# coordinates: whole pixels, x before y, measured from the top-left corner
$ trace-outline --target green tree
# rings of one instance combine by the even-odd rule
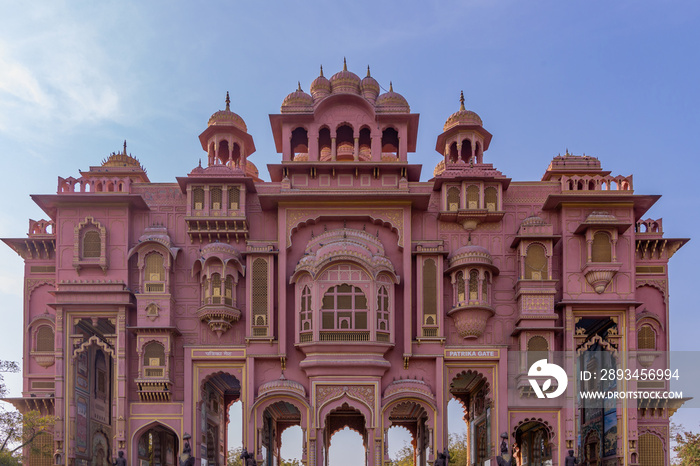
[[[302,466],[300,461],[299,460],[295,458],[296,459],[286,460],[282,460],[280,466]]]
[[[43,416],[37,411],[29,411],[23,415],[15,410],[6,410],[4,406],[0,405],[0,466],[21,464],[21,454],[24,447],[28,447],[31,452],[51,455],[51,452],[39,452],[33,442],[41,435],[49,432],[55,421],[54,416]],[[0,398],[7,396],[7,391],[2,373],[11,372],[19,372],[19,366],[16,362],[6,361],[0,361]]]
[[[391,460],[390,466],[413,466],[414,462],[413,461],[413,447],[409,442],[404,442],[403,446],[398,451],[395,459]]]
[[[226,462],[226,466],[244,466],[240,457],[242,452],[242,447],[236,447],[238,448],[229,449]]]
[[[673,449],[676,455],[673,465],[684,466],[695,466],[700,464],[700,433],[692,432],[687,430],[681,425],[672,424],[671,429],[672,433],[672,437],[675,441],[675,445]]]
[[[468,454],[467,446],[468,444],[466,431],[461,433],[453,434],[449,434],[449,441],[448,445],[450,456],[449,463],[458,466],[462,466],[467,464]]]

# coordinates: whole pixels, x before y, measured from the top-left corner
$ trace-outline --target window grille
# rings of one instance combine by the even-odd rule
[[[202,210],[204,205],[204,189],[201,187],[195,187],[192,191],[192,203],[193,201],[192,208],[195,210]]]
[[[488,272],[484,272],[484,278],[482,284],[482,301],[486,303],[488,303],[488,292],[489,276]]]
[[[447,192],[447,211],[456,211],[459,209],[460,199],[460,192],[459,188],[455,187],[450,187]]]
[[[228,192],[229,200],[228,198],[229,204],[229,210],[238,210],[240,205],[240,191],[239,187],[229,187]]]
[[[638,331],[637,340],[638,338],[638,350],[656,350],[656,335],[653,329],[648,325],[643,325]]]
[[[470,272],[469,285],[469,301],[478,301],[478,273],[475,269]]]
[[[525,260],[525,279],[542,280],[548,279],[548,267],[545,249],[542,245],[536,244],[531,244],[527,250]]]
[[[609,236],[603,232],[596,232],[593,237],[591,256],[593,262],[612,262],[612,249]]]
[[[44,325],[38,328],[36,339],[36,351],[41,352],[54,352],[54,332],[52,328],[48,325]]]
[[[164,366],[164,348],[161,343],[155,342],[149,342],[144,348],[144,366]]]
[[[210,200],[211,206],[210,206],[212,210],[220,210],[222,205],[222,191],[221,187],[210,187]]]
[[[663,443],[661,439],[655,435],[650,433],[646,433],[639,436],[639,466],[664,466],[665,463]]]
[[[382,331],[389,331],[389,294],[386,287],[382,286],[378,291],[377,302],[377,330]]]
[[[423,307],[424,321],[426,325],[435,325],[435,316],[437,313],[437,279],[436,281],[437,269],[434,259],[427,259],[423,265]],[[428,317],[433,315],[432,324],[428,324]]]
[[[461,271],[456,274],[456,282],[457,294],[458,302],[462,302],[465,301],[465,289],[464,276],[462,272]]]
[[[145,261],[145,273],[146,281],[164,281],[165,276],[163,262],[163,256],[157,253],[151,253],[146,256]]]
[[[225,300],[225,304],[229,305],[229,306],[233,305],[233,292],[234,284],[233,277],[229,275],[229,276],[226,277],[225,284],[225,294],[224,298]]]
[[[221,304],[221,277],[219,273],[214,273],[211,278],[212,294],[212,304]]]
[[[101,240],[99,232],[95,230],[86,231],[83,237],[83,258],[99,258],[101,255]]]
[[[487,187],[484,192],[484,198],[486,209],[489,211],[496,211],[498,203],[498,190],[494,187]]]
[[[479,208],[479,187],[475,185],[470,185],[467,189],[467,201],[468,209],[475,209]]]
[[[304,332],[312,329],[311,296],[311,293],[309,287],[305,286],[302,291],[301,302],[300,314],[301,324],[301,328]]]
[[[252,273],[252,307],[253,315],[267,315],[268,307],[268,288],[267,284],[268,272],[268,265],[266,259],[258,258],[253,262]]]
[[[527,355],[528,367],[532,366],[538,360],[547,358],[549,349],[548,342],[544,337],[540,336],[534,336],[528,340],[527,347]]]
[[[43,432],[36,436],[31,444],[31,448],[29,448],[29,461],[26,463],[33,466],[53,466],[54,464],[53,452],[54,442],[53,435],[47,432]]]

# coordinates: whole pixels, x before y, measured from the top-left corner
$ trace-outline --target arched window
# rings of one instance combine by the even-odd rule
[[[545,248],[539,244],[531,244],[527,249],[525,260],[524,269],[525,279],[540,280],[548,280],[548,263]]]
[[[296,160],[296,157],[301,154],[308,154],[308,137],[307,130],[301,127],[298,127],[292,131],[291,140],[291,160]]]
[[[145,257],[145,272],[144,270],[145,286],[144,288],[146,293],[161,293],[165,291],[165,273],[163,256],[157,252],[152,252]]]
[[[458,143],[454,142],[450,145],[449,150],[449,156],[448,161],[451,163],[456,163],[458,159],[458,155],[457,144]]]
[[[382,149],[382,159],[387,158],[398,158],[399,142],[399,136],[397,131],[393,128],[389,127],[382,132],[382,137],[381,141]]]
[[[301,297],[300,316],[300,325],[302,331],[308,331],[312,330],[312,321],[311,298],[311,292],[308,286],[304,286]]]
[[[591,258],[592,262],[612,262],[612,249],[609,235],[607,233],[598,231],[594,234],[591,249]]]
[[[489,296],[488,291],[489,291],[488,287],[489,287],[490,276],[488,272],[484,272],[484,278],[482,282],[482,301],[485,303],[489,303]]]
[[[221,304],[221,275],[218,273],[213,273],[211,276],[211,304]]]
[[[252,271],[252,300],[251,305],[253,317],[253,326],[258,327],[263,327],[267,325],[268,311],[268,264],[266,260],[262,258],[258,258],[253,262]],[[267,336],[267,328],[258,328],[253,331],[254,336]]]
[[[424,325],[432,326],[437,324],[436,314],[437,316],[437,269],[435,261],[432,259],[426,259],[423,265],[423,303]]]
[[[82,242],[82,258],[86,259],[89,258],[99,258],[101,255],[101,240],[100,233],[95,230],[89,230],[84,232]]]
[[[216,186],[210,188],[210,206],[211,210],[221,210],[222,206],[222,191],[221,187]]]
[[[467,205],[468,209],[479,209],[479,187],[475,185],[470,185],[467,189]]]
[[[347,125],[342,125],[336,129],[336,160],[341,161],[352,161],[354,158],[354,145],[353,128]]]
[[[456,280],[457,300],[459,302],[464,302],[466,297],[465,294],[465,285],[463,272],[459,271],[456,275],[455,280]]]
[[[163,345],[158,342],[152,341],[144,346],[143,355],[143,359],[144,373],[145,377],[164,377],[165,359],[165,353]]]
[[[527,345],[527,362],[528,368],[532,366],[536,361],[543,359],[547,359],[548,355],[549,347],[547,340],[541,336],[534,336],[528,340]]]
[[[218,158],[218,164],[225,164],[229,161],[230,153],[229,144],[227,140],[224,140],[219,143]]]
[[[461,152],[460,157],[465,163],[469,163],[471,161],[472,153],[472,148],[471,141],[468,139],[464,139],[462,142],[461,148]]]
[[[385,286],[381,286],[377,294],[377,331],[388,332],[389,328],[389,294]]]
[[[487,187],[484,192],[484,196],[485,206],[488,211],[496,211],[498,208],[498,190],[494,187]]]
[[[477,270],[471,270],[469,277],[469,301],[478,301],[479,297],[478,290],[478,274]]]
[[[327,330],[364,330],[368,329],[367,320],[367,300],[365,295],[360,288],[347,284],[341,284],[329,288],[323,296],[321,317],[322,321],[322,329]]]
[[[48,325],[43,325],[38,328],[36,336],[36,341],[35,350],[38,352],[54,352],[54,332],[52,327]]]
[[[234,287],[234,281],[232,276],[228,275],[225,280],[224,289],[225,293],[224,296],[224,300],[226,305],[232,306],[234,301],[233,297]]]
[[[320,161],[327,161],[331,160],[331,140],[330,129],[326,127],[319,129],[318,148]]]
[[[448,189],[447,194],[447,211],[455,211],[459,210],[460,200],[460,192],[459,188],[453,186]]]
[[[240,205],[240,191],[239,187],[235,186],[236,187],[228,187],[228,194],[229,210],[238,210]]]
[[[359,137],[359,156],[360,160],[367,161],[371,159],[371,132],[369,128],[364,127],[360,130]]]
[[[641,351],[645,350],[649,351],[656,351],[656,333],[650,325],[642,325],[638,331],[637,336],[637,348]]]
[[[204,206],[204,189],[201,187],[195,187],[192,191],[192,209],[197,210],[203,210]]]

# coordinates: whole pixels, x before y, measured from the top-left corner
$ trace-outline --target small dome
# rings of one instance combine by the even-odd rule
[[[134,167],[143,170],[142,166],[138,160],[130,155],[131,154],[127,155],[126,148],[126,140],[124,141],[123,152],[118,153],[113,152],[107,159],[103,160],[101,166],[104,167]]]
[[[349,93],[360,94],[360,78],[355,74],[347,70],[347,66],[344,58],[344,65],[343,70],[337,73],[330,78],[331,89],[332,93]]]
[[[323,76],[323,69],[321,65],[320,71],[320,75],[311,83],[310,90],[312,96],[314,101],[321,99],[327,96],[331,93],[331,84],[329,80]]]
[[[279,379],[262,384],[258,390],[258,396],[272,392],[294,392],[305,398],[306,396],[306,392],[304,386],[298,382],[286,379],[283,373]]]
[[[539,216],[533,215],[526,218],[522,221],[521,226],[532,226],[547,225],[545,221],[541,218]]]
[[[281,106],[281,113],[292,113],[313,112],[313,97],[302,90],[299,82],[298,89],[292,93],[286,96]]]
[[[230,101],[229,94],[227,91],[226,100],[226,109],[218,111],[211,116],[208,122],[208,126],[233,126],[247,133],[247,127],[243,119],[238,115],[230,110]]]
[[[253,178],[257,180],[259,179],[259,171],[257,167],[249,160],[246,160],[246,165],[245,172],[247,176],[251,176]]]
[[[361,90],[363,97],[371,101],[375,101],[380,92],[380,88],[379,84],[370,74],[370,70],[369,65],[367,71],[367,76],[361,80]]]
[[[452,268],[465,265],[484,265],[496,273],[498,273],[498,269],[494,266],[492,257],[488,250],[483,247],[469,243],[469,244],[461,247],[448,256],[449,268]]]
[[[438,176],[445,171],[445,161],[443,160],[441,160],[436,166],[434,169],[433,174],[434,176]]]
[[[446,121],[443,128],[444,132],[458,125],[483,126],[483,123],[479,115],[472,111],[466,110],[464,104],[464,96],[462,91],[460,98],[460,110],[452,114]]]
[[[375,107],[377,113],[410,113],[410,106],[403,96],[393,91],[393,83],[390,83],[390,88],[389,92],[379,95],[376,101]]]

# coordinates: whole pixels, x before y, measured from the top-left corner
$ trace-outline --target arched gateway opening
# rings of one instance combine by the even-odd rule
[[[411,401],[403,401],[396,404],[391,410],[389,417],[390,430],[395,427],[402,427],[407,430],[411,437],[410,448],[412,449],[411,456],[412,460],[411,464],[418,466],[426,466],[429,454],[429,438],[428,421],[429,417],[425,407],[418,403]],[[387,441],[389,441],[389,435],[387,435]]]
[[[300,410],[294,404],[284,401],[278,401],[267,407],[263,413],[262,448],[264,460],[262,464],[266,466],[272,466],[281,464],[282,460],[282,456],[281,452],[283,440],[283,433],[289,428],[295,426],[300,426],[302,418]]]
[[[147,427],[145,431],[139,436],[137,451],[139,466],[154,466],[158,465],[169,466],[175,466],[177,463],[177,459],[179,448],[177,436],[173,430],[158,423],[154,423]]]
[[[241,387],[240,381],[233,375],[223,372],[219,372],[206,378],[201,385],[201,401],[199,409],[201,430],[202,428],[201,442],[206,445],[206,455],[202,452],[202,459],[206,459],[209,466],[224,466],[226,462],[226,455],[229,450],[227,430],[230,421],[229,414],[229,409],[233,403],[240,399]]]
[[[460,403],[464,414],[463,418],[466,425],[466,445],[460,445],[460,449],[465,450],[464,455],[467,459],[466,464],[481,466],[493,456],[490,444],[494,443],[490,433],[492,420],[490,395],[491,389],[486,377],[479,372],[472,370],[468,370],[455,375],[450,384],[450,395]]]
[[[324,448],[325,466],[333,466],[339,464],[339,460],[341,456],[346,460],[348,454],[357,455],[359,448],[354,448],[351,454],[346,447],[338,449],[333,442],[338,436],[334,435],[347,428],[348,429],[358,434],[361,439],[362,451],[361,462],[357,462],[358,466],[367,464],[368,438],[365,416],[360,410],[354,408],[347,403],[343,403],[342,405],[330,411],[325,420],[325,440]],[[350,441],[356,443],[357,438],[353,438],[347,439],[349,437],[357,437],[354,435],[347,435],[347,432],[343,437]]]

